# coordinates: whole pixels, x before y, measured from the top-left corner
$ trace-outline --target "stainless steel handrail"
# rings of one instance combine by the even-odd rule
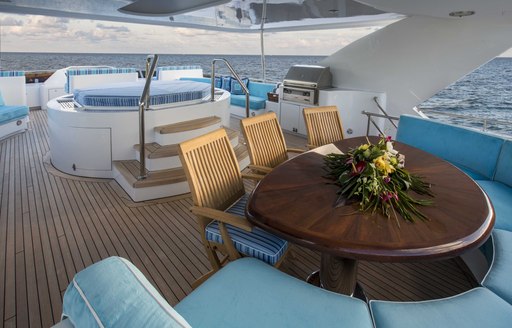
[[[397,129],[397,125],[394,122],[394,120],[398,121],[400,117],[391,116],[386,113],[387,114],[381,114],[364,111],[361,111],[362,114],[367,116],[367,128],[366,135],[369,136],[370,128],[370,123],[372,123],[377,130],[378,130],[380,134],[384,136],[385,134],[379,127],[377,123],[374,121],[372,117],[384,118],[388,119]]]
[[[248,88],[247,88],[233,68],[226,59],[222,58],[212,59],[212,64],[211,87],[211,102],[215,101],[214,94],[215,96],[215,63],[219,61],[224,62],[230,71],[231,73],[238,82],[242,88],[246,96],[246,117],[249,117],[250,114],[249,105],[250,94]]]
[[[144,116],[145,108],[146,104],[149,105],[149,93],[153,75],[155,71],[158,60],[158,55],[156,54],[152,56],[152,63],[148,73],[146,70],[146,80],[142,94],[139,101],[139,156],[140,168],[139,175],[136,179],[140,180],[147,178],[145,163],[145,123]],[[151,56],[148,56],[146,64],[147,66],[151,58]]]
[[[391,123],[397,130],[398,126],[393,122],[394,121],[388,118],[390,117],[389,115],[382,107],[379,103],[378,101],[378,97],[374,96],[373,99],[377,106],[385,116],[384,117],[388,119]]]

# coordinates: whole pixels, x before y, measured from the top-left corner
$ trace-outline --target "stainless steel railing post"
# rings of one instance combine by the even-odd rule
[[[240,85],[246,96],[246,117],[249,117],[250,113],[249,106],[250,94],[248,88],[247,88],[233,68],[226,59],[222,58],[217,58],[219,59],[213,59],[212,64],[211,88],[211,101],[214,101],[214,97],[215,89],[214,85],[215,81],[215,64],[217,61],[221,61],[225,63],[228,68],[233,76],[238,82]]]
[[[154,54],[149,73],[146,70],[146,80],[142,94],[140,98],[139,105],[139,147],[140,145],[139,154],[140,169],[138,178],[136,179],[141,180],[147,178],[145,163],[145,117],[144,119],[145,109],[146,105],[149,105],[149,94],[152,77],[155,71],[158,60],[158,55]],[[148,55],[147,64],[150,57]]]

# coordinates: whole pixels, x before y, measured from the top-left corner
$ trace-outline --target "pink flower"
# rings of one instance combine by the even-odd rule
[[[383,179],[383,180],[385,183],[389,183],[391,180],[391,178],[389,176],[385,176]]]
[[[362,173],[366,167],[367,163],[363,161],[359,161],[354,167],[354,169],[355,169],[353,173],[354,175],[358,175]]]
[[[386,142],[388,142],[392,141],[392,137],[391,136],[387,136],[386,138]]]
[[[390,191],[386,192],[383,192],[380,196],[380,197],[383,202],[386,202],[394,198],[396,200],[398,200],[398,195]]]

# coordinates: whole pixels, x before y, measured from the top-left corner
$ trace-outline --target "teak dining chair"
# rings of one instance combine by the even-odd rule
[[[288,159],[288,152],[303,153],[302,149],[287,148],[282,131],[275,113],[268,113],[249,118],[242,119],[240,122],[242,131],[248,148],[250,159],[250,163],[249,168],[255,172],[265,174],[270,172],[274,168]]]
[[[259,228],[253,226],[245,217],[245,209],[249,194],[245,192],[244,186],[237,159],[225,130],[221,129],[184,142],[179,145],[179,154],[188,182],[192,196],[194,205],[191,210],[197,217],[202,240],[206,249],[207,255],[213,267],[212,271],[200,279],[202,281],[221,268],[223,261],[218,258],[217,251],[228,256],[224,259],[235,260],[243,255],[254,257],[276,266],[280,265],[288,246],[287,242]],[[256,175],[245,174],[244,177],[259,179]]]
[[[307,132],[308,144],[308,148],[311,149],[344,139],[343,129],[340,115],[337,106],[323,106],[325,107],[304,108],[303,113]]]

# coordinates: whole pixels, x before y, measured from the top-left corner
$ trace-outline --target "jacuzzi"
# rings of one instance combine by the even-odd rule
[[[113,178],[112,161],[136,159],[134,145],[139,143],[139,119],[138,106],[144,83],[142,82],[118,83],[77,90],[73,94],[51,100],[48,104],[48,120],[50,139],[51,164],[59,170],[69,174],[88,177]],[[156,142],[155,127],[213,116],[220,117],[222,125],[229,126],[229,92],[216,88],[215,102],[210,101],[210,84],[199,82],[174,80],[176,81],[153,81],[150,90],[150,109],[145,112],[145,133],[146,143]],[[183,135],[176,134],[176,143],[183,141]]]

